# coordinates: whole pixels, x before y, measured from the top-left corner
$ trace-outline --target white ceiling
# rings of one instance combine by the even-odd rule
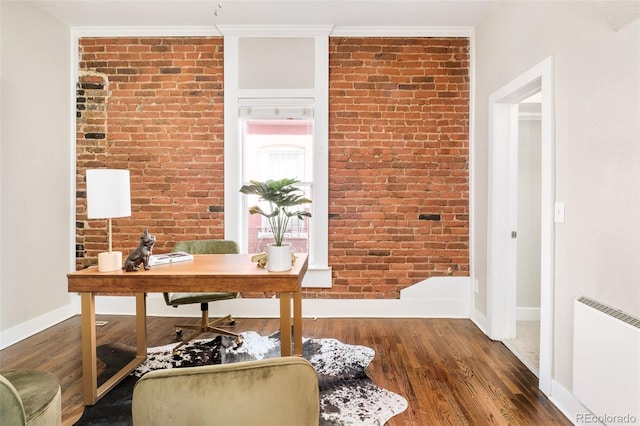
[[[640,17],[640,1],[636,0],[625,1],[615,0],[593,0],[593,2],[600,11],[606,18],[611,27],[616,31],[628,24],[634,21]]]
[[[488,0],[300,0],[275,1],[263,0],[221,0],[221,6],[216,17],[213,12],[218,8],[218,1],[170,0],[141,0],[135,1],[113,0],[40,0],[32,2],[60,21],[71,26],[200,26],[223,25],[325,25],[348,26],[383,26],[472,27],[482,19],[495,2]]]
[[[205,27],[219,25],[313,25],[399,27],[474,27],[497,3],[520,0],[199,0],[9,0],[0,0],[31,2],[63,23],[76,27]],[[640,18],[640,0],[590,0],[594,7],[601,12],[615,31]]]

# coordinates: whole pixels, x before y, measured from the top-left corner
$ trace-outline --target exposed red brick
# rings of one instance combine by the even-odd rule
[[[329,263],[333,270],[333,289],[306,289],[305,298],[397,298],[401,289],[431,276],[445,275],[450,267],[454,275],[469,275],[469,41],[464,38],[340,38],[330,39],[329,182]],[[167,252],[178,239],[222,238],[224,232],[223,137],[223,39],[218,37],[122,37],[81,39],[78,90],[77,167],[77,225],[78,268],[96,263],[97,253],[106,249],[106,220],[86,220],[84,173],[88,167],[122,167],[131,170],[132,196],[132,217],[113,220],[114,249],[127,253],[135,248],[144,226],[157,236],[156,252]]]

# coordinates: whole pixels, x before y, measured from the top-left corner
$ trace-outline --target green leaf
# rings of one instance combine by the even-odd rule
[[[311,217],[311,212],[301,210],[288,212],[287,208],[313,202],[304,196],[303,191],[294,185],[300,180],[289,178],[284,178],[277,180],[268,180],[263,182],[250,180],[250,184],[244,185],[240,188],[240,192],[249,195],[257,195],[261,201],[268,201],[271,209],[269,212],[265,212],[260,206],[253,206],[249,208],[249,214],[259,214],[267,218],[272,232],[275,239],[276,245],[282,245],[289,219],[294,216],[301,220],[305,217]]]

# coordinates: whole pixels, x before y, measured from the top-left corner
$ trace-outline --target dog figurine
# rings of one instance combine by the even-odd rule
[[[145,270],[150,270],[149,260],[152,253],[152,248],[156,241],[156,239],[154,235],[148,233],[147,227],[145,228],[143,233],[140,238],[140,244],[126,259],[122,269],[127,272],[139,271],[139,265],[143,264]]]

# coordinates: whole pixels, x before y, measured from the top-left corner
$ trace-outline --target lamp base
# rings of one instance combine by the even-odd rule
[[[110,252],[103,252],[98,254],[98,272],[110,272],[120,270],[122,267],[122,252],[118,251],[114,251]]]

